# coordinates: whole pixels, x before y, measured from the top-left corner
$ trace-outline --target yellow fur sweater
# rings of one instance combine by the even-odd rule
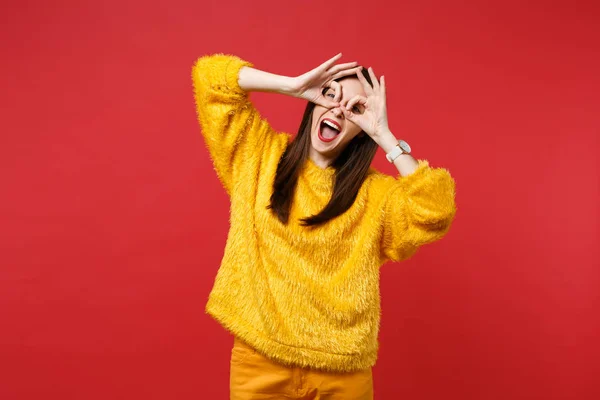
[[[220,267],[205,310],[226,329],[272,359],[285,365],[341,372],[363,369],[373,366],[377,360],[380,314],[379,267],[388,260],[399,261],[411,257],[421,245],[440,239],[448,232],[456,212],[454,180],[446,169],[430,167],[427,160],[420,160],[416,171],[407,177],[386,175],[371,167],[354,203],[344,214],[315,229],[303,227],[298,219],[318,213],[327,203],[332,193],[334,172],[333,167],[322,169],[307,158],[298,182],[291,209],[289,224],[283,225],[268,207],[278,162],[291,137],[288,133],[274,131],[267,121],[261,117],[237,81],[241,66],[254,64],[232,55],[215,54],[200,57],[191,69],[197,113],[202,133],[216,172],[230,198],[230,229]]]

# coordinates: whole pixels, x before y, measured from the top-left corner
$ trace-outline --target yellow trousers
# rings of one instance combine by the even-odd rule
[[[296,367],[290,367],[282,365],[262,355],[249,345],[235,336],[232,350],[230,366],[230,400],[282,400],[286,399],[319,400],[373,400],[373,380],[371,368],[357,372],[343,373],[335,373]]]

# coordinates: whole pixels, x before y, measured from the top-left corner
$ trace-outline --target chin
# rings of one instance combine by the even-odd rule
[[[331,142],[327,143],[323,142],[319,139],[318,133],[314,132],[311,135],[311,144],[314,150],[323,155],[331,156],[335,152],[340,141],[335,140]]]

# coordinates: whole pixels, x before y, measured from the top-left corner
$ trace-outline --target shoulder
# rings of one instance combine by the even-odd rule
[[[286,132],[282,131],[276,131],[271,128],[270,134],[268,136],[269,138],[265,144],[262,154],[267,159],[269,163],[272,162],[277,164],[292,139],[292,135]]]

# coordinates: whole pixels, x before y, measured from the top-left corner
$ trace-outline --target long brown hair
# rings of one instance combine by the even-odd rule
[[[367,175],[371,163],[376,153],[378,146],[369,135],[362,131],[351,140],[331,165],[335,170],[335,179],[332,195],[328,203],[318,214],[300,219],[301,225],[315,227],[321,225],[342,214],[350,208],[356,199],[358,192]],[[305,109],[296,137],[287,146],[279,161],[273,186],[273,192],[267,209],[271,209],[281,222],[288,224],[291,205],[300,172],[309,155],[311,143],[312,114],[316,103],[308,102]],[[360,71],[372,87],[372,82],[367,70],[363,67]],[[336,80],[338,81],[357,76],[351,75]]]

